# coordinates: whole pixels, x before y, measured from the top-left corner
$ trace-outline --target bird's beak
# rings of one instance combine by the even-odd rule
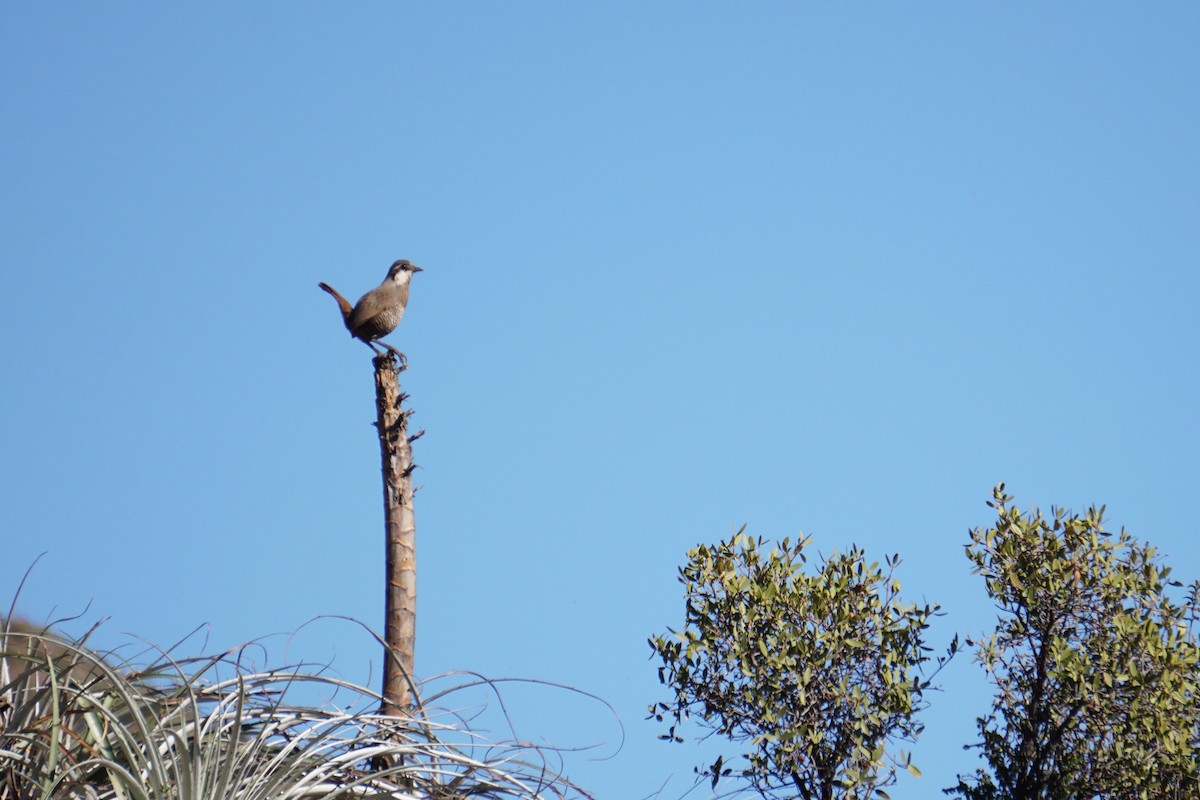
[[[411,265],[410,270],[415,273],[415,272],[419,272],[424,270],[420,267],[415,265]]]

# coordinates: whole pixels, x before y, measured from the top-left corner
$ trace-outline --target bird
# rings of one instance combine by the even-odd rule
[[[352,306],[341,294],[323,281],[318,284],[319,288],[330,294],[338,304],[345,326],[352,336],[366,343],[378,355],[383,354],[376,345],[377,340],[395,330],[403,315],[408,301],[410,280],[414,274],[423,270],[406,259],[399,259],[392,264],[383,282],[377,287],[367,292]],[[385,342],[378,343],[400,358],[401,363],[406,363],[406,357],[398,350]]]

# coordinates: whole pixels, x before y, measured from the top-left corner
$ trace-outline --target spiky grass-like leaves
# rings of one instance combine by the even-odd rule
[[[166,655],[141,670],[90,650],[86,644],[31,630],[16,632],[0,620],[0,800],[74,800],[288,800],[292,798],[492,798],[499,800],[587,797],[553,769],[553,751],[517,744],[502,746],[483,741],[457,723],[437,724],[427,712],[417,720],[378,715],[379,695],[321,672],[302,669],[256,671],[243,666],[241,650],[215,657],[175,661]],[[332,697],[318,708],[288,699],[296,697]]]

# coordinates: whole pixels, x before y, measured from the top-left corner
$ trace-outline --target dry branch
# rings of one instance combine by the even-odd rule
[[[412,472],[414,468],[406,421],[412,412],[403,410],[402,403],[407,396],[399,391],[399,373],[403,368],[391,352],[374,357],[377,412],[377,427],[381,448],[386,540],[386,585],[384,637],[388,651],[385,658],[381,714],[395,716],[408,716],[416,698],[413,677],[415,635],[416,567]]]

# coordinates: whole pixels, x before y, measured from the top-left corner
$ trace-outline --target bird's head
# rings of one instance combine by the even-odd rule
[[[421,267],[415,265],[405,259],[401,259],[394,262],[391,266],[386,279],[398,282],[407,283],[416,272],[423,271]]]

